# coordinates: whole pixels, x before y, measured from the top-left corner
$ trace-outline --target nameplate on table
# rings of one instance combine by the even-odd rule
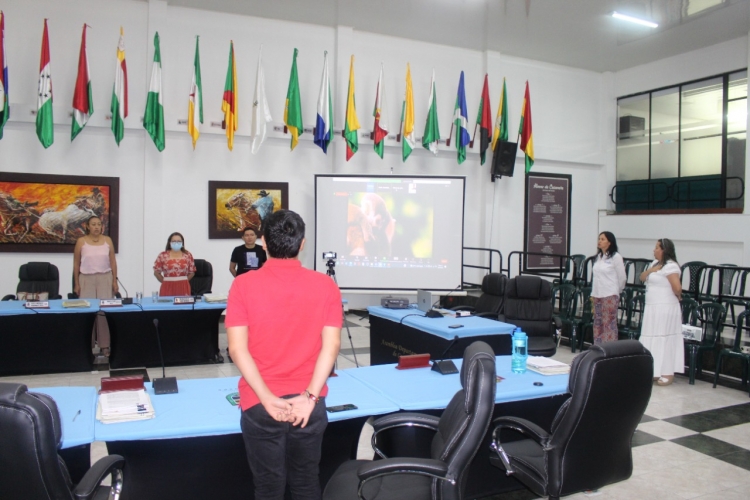
[[[176,305],[178,305],[183,304],[181,305],[190,304],[195,304],[195,298],[191,296],[187,296],[183,297],[174,297],[174,301],[172,302]]]
[[[49,303],[48,301],[29,301],[25,302],[24,307],[28,309],[48,309],[50,308]]]
[[[122,300],[120,299],[104,299],[100,300],[100,307],[122,307]]]

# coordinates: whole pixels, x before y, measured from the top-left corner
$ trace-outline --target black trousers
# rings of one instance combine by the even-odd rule
[[[253,475],[256,500],[284,500],[286,483],[288,483],[294,500],[320,500],[319,466],[323,436],[328,422],[323,397],[320,402],[316,405],[305,428],[295,427],[291,423],[275,421],[260,403],[244,411],[241,418],[241,427],[249,465]]]

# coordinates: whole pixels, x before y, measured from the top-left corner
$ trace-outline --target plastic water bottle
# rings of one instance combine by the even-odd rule
[[[519,328],[516,329],[512,337],[512,359],[511,364],[512,372],[521,374],[526,372],[526,368],[528,353],[527,355],[528,336]]]

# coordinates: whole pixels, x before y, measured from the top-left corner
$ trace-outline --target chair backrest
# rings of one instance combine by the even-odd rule
[[[475,305],[476,312],[480,312],[502,313],[504,309],[504,297],[506,284],[508,280],[507,276],[501,273],[491,273],[484,276],[481,287],[482,292]]]
[[[576,311],[576,293],[578,289],[573,284],[563,284],[552,288],[552,295],[553,315],[564,321],[569,321],[573,319]]]
[[[431,444],[431,458],[443,461],[448,465],[448,475],[456,480],[455,486],[446,481],[434,480],[432,487],[442,491],[435,497],[444,500],[459,500],[461,496],[468,467],[482,443],[490,423],[495,404],[496,380],[495,354],[490,346],[484,342],[478,341],[471,344],[464,352],[460,375],[462,389],[455,394],[441,416],[436,433]]]
[[[635,339],[595,345],[575,358],[572,364],[569,382],[570,398],[562,405],[552,424],[551,435],[547,448],[548,492],[552,498],[587,489],[596,488],[629,478],[632,472],[631,439],[646,409],[652,390],[653,358],[647,349]]]
[[[626,259],[624,264],[627,282],[632,285],[644,287],[645,283],[640,278],[641,273],[651,264],[652,260],[646,259]]]
[[[48,293],[50,299],[54,299],[59,298],[59,272],[56,266],[48,262],[30,262],[20,266],[19,271],[19,282],[17,288],[17,292],[24,292],[39,293],[44,292]]]
[[[62,438],[61,425],[56,404],[50,397],[41,394],[29,393],[25,385],[14,383],[0,383],[0,429],[2,429],[2,445],[0,451],[0,498],[33,500],[42,499],[73,499],[70,479],[64,464],[58,454]]]
[[[721,333],[726,310],[723,305],[716,303],[704,303],[695,308],[692,315],[690,324],[701,327],[703,331],[703,337],[701,345],[706,346],[712,346],[716,345]]]
[[[682,281],[685,270],[688,270],[689,274],[688,291],[696,298],[701,288],[699,281],[700,280],[699,271],[703,266],[708,265],[704,262],[700,261],[693,261],[685,263],[681,267],[680,281]]]
[[[682,324],[690,324],[695,310],[698,306],[698,302],[690,297],[683,297],[680,302],[681,306],[682,314]]]
[[[580,277],[578,279],[575,284],[579,287],[589,286],[592,284],[593,276],[593,266],[596,260],[597,255],[593,255],[586,258],[582,264],[581,267]]]
[[[506,286],[504,318],[506,322],[513,324],[520,328],[529,336],[549,336],[553,333],[554,327],[552,322],[553,310],[551,300],[552,296],[550,283],[537,276],[521,275],[509,280]]]
[[[207,293],[211,293],[213,278],[212,264],[204,259],[195,259],[194,261],[196,268],[196,273],[190,281],[191,290],[191,294],[195,296]]]
[[[739,314],[737,318],[736,323],[735,338],[731,350],[738,353],[742,352],[741,348],[742,344],[742,338],[744,333],[750,331],[750,309],[746,309],[746,310]]]

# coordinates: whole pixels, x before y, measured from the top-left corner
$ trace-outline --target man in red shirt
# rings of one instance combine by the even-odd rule
[[[252,470],[256,500],[282,500],[288,483],[294,499],[317,500],[321,498],[318,470],[323,434],[327,424],[324,397],[327,393],[326,382],[339,351],[342,320],[341,294],[335,282],[324,274],[302,268],[298,255],[304,247],[305,224],[299,215],[291,211],[279,210],[268,216],[265,222],[262,243],[268,254],[267,263],[258,271],[237,276],[230,289],[225,321],[231,358],[242,374],[239,384],[240,404],[242,409],[241,426],[249,464]]]

